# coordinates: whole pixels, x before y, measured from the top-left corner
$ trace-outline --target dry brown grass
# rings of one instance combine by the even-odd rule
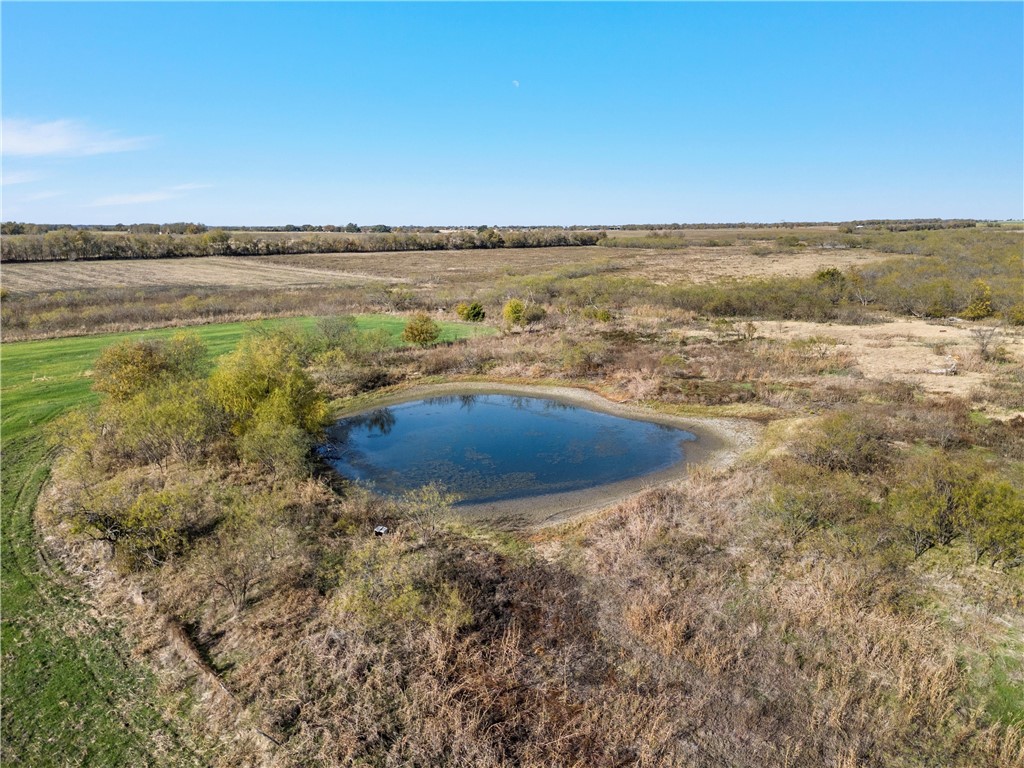
[[[105,611],[126,617],[136,648],[152,662],[166,694],[184,708],[191,699],[220,739],[211,759],[215,764],[561,766],[1024,766],[1024,731],[990,712],[979,670],[1023,629],[1020,575],[969,564],[956,547],[916,560],[896,543],[878,506],[895,478],[886,469],[903,451],[978,449],[999,463],[1024,457],[1024,434],[1016,422],[974,420],[971,399],[923,389],[924,375],[898,368],[968,343],[965,333],[947,326],[708,323],[683,312],[636,307],[611,323],[553,311],[534,328],[434,349],[395,351],[376,361],[389,382],[506,377],[580,386],[668,410],[748,408],[770,422],[768,443],[728,470],[698,469],[684,482],[647,491],[598,514],[553,528],[510,536],[456,522],[426,525],[396,504],[314,481],[275,481],[227,464],[210,476],[211,498],[233,486],[252,502],[260,536],[242,536],[212,519],[204,541],[160,568],[119,578],[100,557],[90,565]],[[804,446],[846,417],[878,434],[879,460],[833,470]],[[1022,393],[1021,352],[1013,340],[1004,362],[967,359],[973,397],[1011,402]],[[785,480],[835,506],[823,522],[793,528],[769,504],[772,486]],[[266,565],[241,600],[210,577],[225,555],[259,546]],[[354,390],[352,382],[318,372],[342,396]],[[167,621],[184,632],[184,651],[168,638]],[[432,264],[416,262],[411,280],[431,274]],[[381,540],[370,532],[381,521],[393,530]],[[495,258],[495,252],[465,252],[460,257]]]
[[[704,282],[735,278],[809,275],[826,266],[846,267],[878,260],[882,255],[864,248],[833,251],[814,248],[757,256],[754,244],[739,242],[731,246],[710,248],[697,246],[674,250],[586,247],[532,248],[481,250],[319,254],[255,257],[222,257],[96,262],[9,263],[2,266],[3,285],[9,292],[24,293],[59,290],[70,291],[93,287],[208,286],[278,287],[388,281],[408,283],[423,288],[459,289],[464,295],[485,288],[502,276],[544,273],[571,264],[610,261],[623,275],[649,278],[657,282],[687,281]]]
[[[92,288],[185,286],[267,288],[331,285],[335,284],[362,285],[382,281],[405,282],[400,276],[389,277],[312,267],[260,258],[205,257],[155,260],[48,262],[4,264],[2,269],[3,285],[9,291],[16,293],[31,293],[43,291],[73,291]]]
[[[378,502],[356,496],[342,501],[316,482],[276,491],[290,501],[269,520],[283,556],[262,578],[241,612],[226,594],[202,581],[201,552],[125,581],[106,576],[104,610],[128,617],[139,652],[152,659],[169,697],[195,696],[207,727],[220,738],[215,764],[320,765],[680,765],[1018,765],[1024,755],[1020,731],[985,719],[968,706],[971,679],[963,662],[967,654],[987,654],[999,637],[977,629],[977,619],[950,623],[915,605],[932,590],[885,559],[828,534],[796,544],[757,508],[764,470],[754,467],[722,473],[699,471],[678,488],[649,490],[588,523],[541,535],[536,552],[458,527],[425,530]],[[458,612],[420,612],[415,602],[378,614],[373,607],[405,594],[426,595],[440,585],[456,597]],[[997,619],[1019,621],[1019,608],[991,605]],[[375,540],[369,526],[383,518],[396,533]],[[147,597],[126,610],[125,591]],[[379,603],[352,602],[365,589]],[[168,617],[185,635],[168,633]]]

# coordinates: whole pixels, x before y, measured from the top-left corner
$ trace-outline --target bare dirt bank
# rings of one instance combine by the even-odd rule
[[[759,425],[743,419],[708,417],[681,417],[663,414],[636,405],[616,403],[590,390],[559,386],[481,382],[453,382],[418,386],[382,395],[340,415],[345,417],[382,407],[442,395],[481,394],[512,394],[547,398],[626,418],[642,420],[680,428],[697,435],[697,440],[687,445],[685,460],[663,470],[622,481],[583,490],[456,507],[457,516],[473,522],[484,522],[505,530],[529,529],[560,523],[570,518],[597,511],[622,501],[643,490],[683,479],[691,468],[697,466],[724,468],[732,464],[744,452],[755,445],[762,431]]]

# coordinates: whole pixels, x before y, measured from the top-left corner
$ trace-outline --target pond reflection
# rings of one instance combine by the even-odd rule
[[[696,439],[693,434],[670,426],[619,417],[551,399],[501,394],[439,396],[379,409],[339,421],[328,430],[328,443],[321,448],[321,455],[343,476],[371,485],[380,493],[395,495],[432,482],[440,483],[467,503],[491,502],[566,491],[581,490],[657,472],[685,459],[685,443]]]

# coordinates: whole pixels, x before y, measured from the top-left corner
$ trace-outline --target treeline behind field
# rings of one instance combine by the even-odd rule
[[[585,229],[606,229],[627,231],[644,230],[656,230],[759,229],[798,229],[818,227],[835,227],[844,232],[867,229],[882,230],[890,232],[974,228],[981,222],[973,219],[947,219],[930,218],[926,219],[887,219],[855,220],[847,222],[810,221],[802,222],[754,222],[690,223],[634,224],[603,226],[587,225]],[[996,222],[984,222],[986,226],[999,224]]]
[[[355,252],[377,252],[576,246],[595,245],[599,238],[598,233],[552,229],[501,231],[489,228],[438,233],[397,232],[348,234],[304,234],[292,237],[270,236],[214,230],[199,234],[149,234],[95,231],[67,228],[41,234],[7,235],[0,244],[0,256],[3,262],[14,262],[174,258],[216,256],[244,256]]]

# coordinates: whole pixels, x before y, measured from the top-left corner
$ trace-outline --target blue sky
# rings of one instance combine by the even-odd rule
[[[79,223],[199,221],[209,224],[526,224],[818,220],[901,217],[1024,217],[1024,7],[1021,3],[715,4],[376,4],[291,3],[73,4],[4,2],[2,8],[3,220]]]

